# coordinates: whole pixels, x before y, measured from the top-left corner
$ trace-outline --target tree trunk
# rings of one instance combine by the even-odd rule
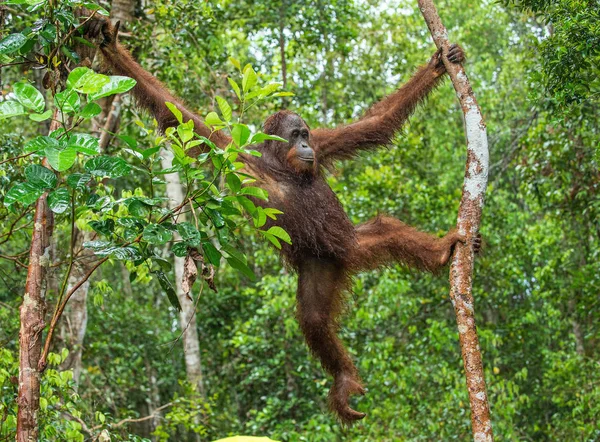
[[[175,257],[174,261],[176,281],[176,289],[178,298],[181,306],[180,319],[180,323],[183,333],[183,341],[187,378],[190,383],[196,387],[198,392],[204,397],[204,391],[199,340],[196,326],[195,307],[194,302],[184,294],[182,284],[184,273],[184,258]],[[167,183],[166,192],[169,202],[170,207],[176,207],[184,198],[184,194],[178,172],[164,175]],[[173,153],[164,149],[161,153],[162,158],[162,167],[166,169],[172,166]],[[178,220],[183,221],[181,214]]]
[[[17,427],[16,442],[30,442],[38,440],[39,426],[38,418],[40,397],[40,371],[38,366],[42,349],[42,332],[45,326],[45,299],[46,283],[45,278],[49,257],[50,238],[53,232],[53,214],[50,210],[47,201],[48,193],[46,192],[37,201],[34,214],[34,225],[31,241],[28,270],[23,301],[20,310],[20,324],[19,345],[20,349],[19,372]],[[57,130],[60,124],[57,111],[55,111],[53,121],[50,127],[50,131]],[[45,159],[43,165],[50,168]]]
[[[474,301],[472,291],[472,282],[474,259],[472,240],[478,233],[488,177],[489,158],[486,128],[481,112],[463,67],[449,62],[446,55],[450,44],[447,32],[440,19],[432,0],[418,0],[418,4],[428,26],[436,46],[444,51],[443,61],[458,96],[464,115],[467,144],[467,159],[462,198],[459,209],[457,225],[459,232],[466,236],[466,245],[458,244],[452,262],[450,272],[451,298],[455,311],[471,409],[472,432],[475,442],[492,442],[493,438],[489,405],[483,369],[482,359],[474,316]]]
[[[75,291],[65,309],[61,323],[61,334],[63,343],[69,350],[69,357],[60,365],[62,370],[73,369],[73,380],[78,387],[82,368],[82,357],[83,343],[86,332],[88,315],[87,312],[87,300],[90,283],[89,278]],[[89,272],[94,261],[92,258],[94,255],[92,251],[84,249],[78,256],[78,260],[74,264],[69,276],[66,293],[70,292],[79,281]],[[93,236],[93,232],[75,230],[75,236],[74,253],[82,248],[83,243],[91,240]]]
[[[285,50],[285,46],[286,44],[284,32],[285,26],[286,4],[285,0],[281,0],[281,3],[279,11],[279,45],[281,61],[282,78],[283,86],[284,91],[287,87],[287,66]]]

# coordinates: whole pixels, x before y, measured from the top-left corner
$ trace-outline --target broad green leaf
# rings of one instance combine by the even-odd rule
[[[66,171],[74,165],[77,156],[77,152],[74,148],[58,149],[51,147],[46,147],[45,150],[45,154],[50,164],[55,170],[59,172]]]
[[[182,222],[177,225],[177,230],[183,241],[188,245],[192,247],[196,247],[200,245],[201,235],[197,228],[192,224],[188,222]]]
[[[221,254],[212,243],[208,242],[204,242],[202,245],[203,251],[209,262],[219,268],[220,264]]]
[[[93,158],[87,161],[84,166],[85,170],[91,174],[96,176],[103,177],[117,178],[125,175],[129,173],[132,167],[122,159],[117,157],[105,156],[98,156],[100,157]]]
[[[177,107],[175,104],[169,102],[165,102],[165,104],[169,110],[173,113],[177,120],[179,124],[183,123],[183,120],[182,113]]]
[[[15,52],[21,48],[27,41],[27,38],[23,34],[19,33],[15,33],[9,35],[0,41],[0,54],[10,54]]]
[[[27,83],[22,82],[14,83],[14,92],[17,99],[21,104],[27,108],[39,113],[43,112],[45,105],[45,101],[43,95],[36,88],[31,85]]]
[[[194,121],[190,119],[190,120],[185,123],[180,124],[177,128],[177,132],[180,138],[183,143],[186,143],[193,138],[194,134]]]
[[[88,224],[92,229],[102,235],[109,236],[114,232],[115,222],[111,218],[99,221],[90,221]]]
[[[69,75],[67,79],[67,87],[84,94],[91,94],[98,93],[104,86],[110,82],[110,80],[108,76],[95,73],[91,69],[84,67],[76,67]]]
[[[22,104],[14,100],[8,100],[6,101],[0,102],[0,120],[11,117],[23,115],[27,113],[27,112]]]
[[[288,233],[282,228],[278,226],[273,226],[266,231],[287,243],[290,244],[292,243],[291,239]]]
[[[152,244],[159,245],[165,244],[171,240],[173,235],[171,231],[162,226],[158,224],[151,224],[145,228],[143,234],[143,239]]]
[[[42,195],[44,191],[39,188],[39,187],[27,182],[23,183],[18,183],[11,188],[6,194],[4,198],[4,205],[9,206],[17,202],[27,206],[35,202]]]
[[[225,121],[228,122],[231,120],[232,116],[232,110],[230,106],[227,102],[226,100],[219,96],[217,96],[216,99],[220,110]]]
[[[225,123],[220,119],[216,113],[217,112],[210,112],[206,115],[205,122],[206,124],[210,126],[225,126]]]
[[[234,124],[231,133],[233,139],[239,148],[240,147],[244,146],[248,140],[251,132],[247,126],[243,124]]]
[[[277,249],[281,249],[282,248],[281,244],[277,238],[273,235],[269,233],[266,231],[261,231],[259,232],[272,243]]]
[[[256,85],[258,78],[256,73],[252,67],[248,65],[245,69],[243,76],[242,84],[242,88],[244,92],[246,92],[250,90]]]
[[[53,116],[53,112],[52,110],[48,110],[45,112],[41,113],[29,114],[29,118],[34,121],[39,122],[44,121]]]
[[[33,164],[28,166],[25,170],[25,175],[28,182],[33,185],[37,187],[41,190],[52,189],[56,187],[58,180],[55,174],[50,170],[40,165],[36,164]]]
[[[103,97],[126,92],[133,88],[136,84],[136,80],[128,77],[122,76],[108,76],[109,81],[101,87],[98,91],[90,93],[89,97],[90,100],[96,100]]]
[[[266,200],[264,201],[268,200],[268,192],[265,190],[261,188],[249,186],[247,187],[243,187],[240,192],[241,194],[255,197],[259,199]]]
[[[156,275],[160,285],[166,293],[169,300],[172,305],[176,310],[181,311],[181,307],[174,288],[173,287],[165,274],[161,271],[155,271],[151,273]]]
[[[184,242],[178,242],[174,244],[173,245],[171,250],[175,256],[180,257],[185,257],[187,254],[188,249],[188,245]]]
[[[70,207],[71,201],[71,196],[69,190],[66,188],[62,187],[48,194],[48,203],[50,208],[53,212],[58,214],[63,213]]]
[[[96,241],[83,242],[83,247],[92,249],[97,256],[107,256],[111,255],[120,260],[126,260],[135,261],[144,257],[136,247],[130,246],[121,247],[121,246],[114,245],[109,241],[104,241],[98,240]]]
[[[292,96],[296,95],[292,92],[278,92],[271,95],[274,97],[284,97]]]
[[[88,134],[82,134],[78,133],[70,136],[67,142],[67,147],[76,149],[79,152],[84,153],[90,155],[95,155],[100,153],[100,147],[98,139]]]
[[[256,277],[254,273],[247,265],[247,264],[237,259],[236,257],[231,256],[226,258],[229,265],[233,268],[239,271],[253,281]]]
[[[226,176],[226,182],[229,187],[233,193],[238,193],[241,189],[241,182],[237,174],[233,173],[228,173]]]
[[[100,114],[102,111],[101,107],[96,103],[91,102],[91,103],[86,104],[82,110],[81,111],[80,116],[83,118],[91,118],[96,116]]]
[[[62,112],[69,113],[78,112],[81,106],[80,97],[78,93],[74,90],[70,89],[67,89],[61,92],[60,92],[55,95],[54,100],[56,105]]]
[[[38,136],[25,144],[24,148],[24,152],[28,153],[29,152],[33,152],[46,149],[47,148],[51,148],[58,149],[62,146],[60,142],[54,138],[46,136]]]
[[[263,208],[261,207],[256,207],[256,212],[253,216],[254,225],[257,229],[265,225],[267,218],[266,213],[265,213]]]
[[[68,186],[74,189],[78,190],[82,190],[86,188],[88,183],[91,179],[91,174],[85,173],[75,173],[68,176],[66,180]]]

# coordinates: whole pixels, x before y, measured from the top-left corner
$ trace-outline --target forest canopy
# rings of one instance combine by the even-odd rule
[[[53,441],[211,441],[242,434],[289,441],[375,440],[466,440],[471,436],[469,409],[456,322],[450,300],[447,268],[434,275],[414,272],[399,264],[360,274],[352,287],[340,334],[367,386],[367,396],[352,400],[352,406],[367,411],[367,419],[351,427],[342,426],[328,410],[327,394],[332,382],[305,344],[296,319],[296,275],[280,262],[279,252],[292,241],[285,230],[270,224],[281,212],[254,202],[268,199],[268,192],[242,173],[239,155],[261,156],[254,148],[269,138],[261,124],[281,108],[299,113],[310,128],[333,127],[355,121],[372,105],[410,79],[419,66],[427,64],[436,49],[415,1],[336,0],[332,1],[102,1],[7,0],[0,9],[0,441],[16,439],[18,407],[26,401],[19,389],[19,365],[31,349],[41,351],[38,416],[39,439]],[[537,0],[486,2],[435,1],[452,42],[459,43],[466,53],[465,67],[487,124],[490,155],[489,181],[481,227],[484,246],[475,263],[472,293],[496,440],[595,440],[600,438],[600,197],[600,7],[592,0]],[[325,177],[354,225],[385,213],[441,237],[456,225],[466,157],[462,110],[447,78],[416,111],[388,148],[361,153],[357,160],[336,162]],[[82,7],[121,21],[119,40],[143,66],[211,127],[232,135],[227,149],[194,134],[194,122],[169,102],[174,124],[165,131],[132,98],[133,78],[108,71],[96,46],[83,33]],[[40,259],[39,305],[31,310],[32,255]],[[20,346],[21,325],[28,324],[32,340]],[[41,200],[48,216],[37,218]]]

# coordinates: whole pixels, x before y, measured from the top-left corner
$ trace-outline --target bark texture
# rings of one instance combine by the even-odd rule
[[[38,365],[42,349],[42,332],[45,326],[45,312],[46,272],[49,261],[50,238],[53,231],[53,215],[49,208],[47,200],[47,191],[37,200],[34,215],[34,225],[32,234],[27,277],[23,302],[20,309],[20,322],[19,345],[20,349],[19,372],[17,427],[16,442],[30,442],[37,441],[39,432],[38,417],[40,402],[40,383],[41,375]],[[50,131],[56,130],[59,125],[57,111],[50,127]],[[43,165],[49,168],[48,164],[44,161]]]
[[[473,438],[477,442],[493,442],[493,436],[488,398],[486,390],[481,353],[474,316],[474,301],[472,293],[472,282],[474,259],[472,240],[478,233],[487,184],[489,159],[486,127],[479,107],[463,67],[449,62],[446,55],[450,45],[447,32],[440,19],[432,0],[418,0],[419,6],[426,21],[436,46],[444,51],[444,64],[454,86],[464,114],[467,143],[467,159],[462,199],[460,204],[457,225],[460,234],[466,235],[467,245],[458,244],[450,269],[450,295],[455,311],[470,402]]]
[[[174,262],[176,281],[176,292],[181,306],[180,319],[180,324],[183,334],[183,341],[187,379],[191,384],[196,386],[198,392],[204,397],[203,379],[199,339],[196,325],[195,306],[193,300],[189,298],[185,294],[182,285],[184,274],[184,258],[175,257]],[[180,202],[184,200],[184,194],[178,172],[164,175],[167,182],[166,192],[169,199],[169,204],[171,208],[176,207]],[[161,153],[162,159],[162,167],[166,169],[172,166],[173,153],[164,149]],[[182,216],[181,214],[178,221],[183,221]]]

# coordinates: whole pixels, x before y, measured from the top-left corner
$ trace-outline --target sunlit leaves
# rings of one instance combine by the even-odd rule
[[[89,93],[89,100],[96,100],[100,98],[116,94],[124,93],[128,91],[133,88],[136,84],[135,80],[131,78],[122,76],[110,76],[107,83],[102,85],[98,90]]]
[[[25,115],[27,112],[24,106],[20,103],[16,101],[12,100],[8,100],[6,101],[0,102],[0,120],[3,119],[23,115]]]
[[[67,79],[67,87],[81,93],[88,94],[96,93],[111,81],[109,79],[106,75],[97,74],[89,68],[81,67],[76,67],[69,75]]]
[[[10,54],[15,52],[21,48],[27,41],[27,38],[23,34],[19,33],[15,33],[7,36],[4,39],[0,40],[0,54]]]
[[[52,147],[46,147],[44,152],[49,163],[56,171],[61,172],[65,171],[71,168],[74,164],[76,160],[77,156],[77,150],[74,148],[68,148],[60,149]]]
[[[27,83],[19,82],[14,84],[14,92],[17,99],[23,106],[40,114],[45,108],[45,103],[43,95],[34,87]]]

